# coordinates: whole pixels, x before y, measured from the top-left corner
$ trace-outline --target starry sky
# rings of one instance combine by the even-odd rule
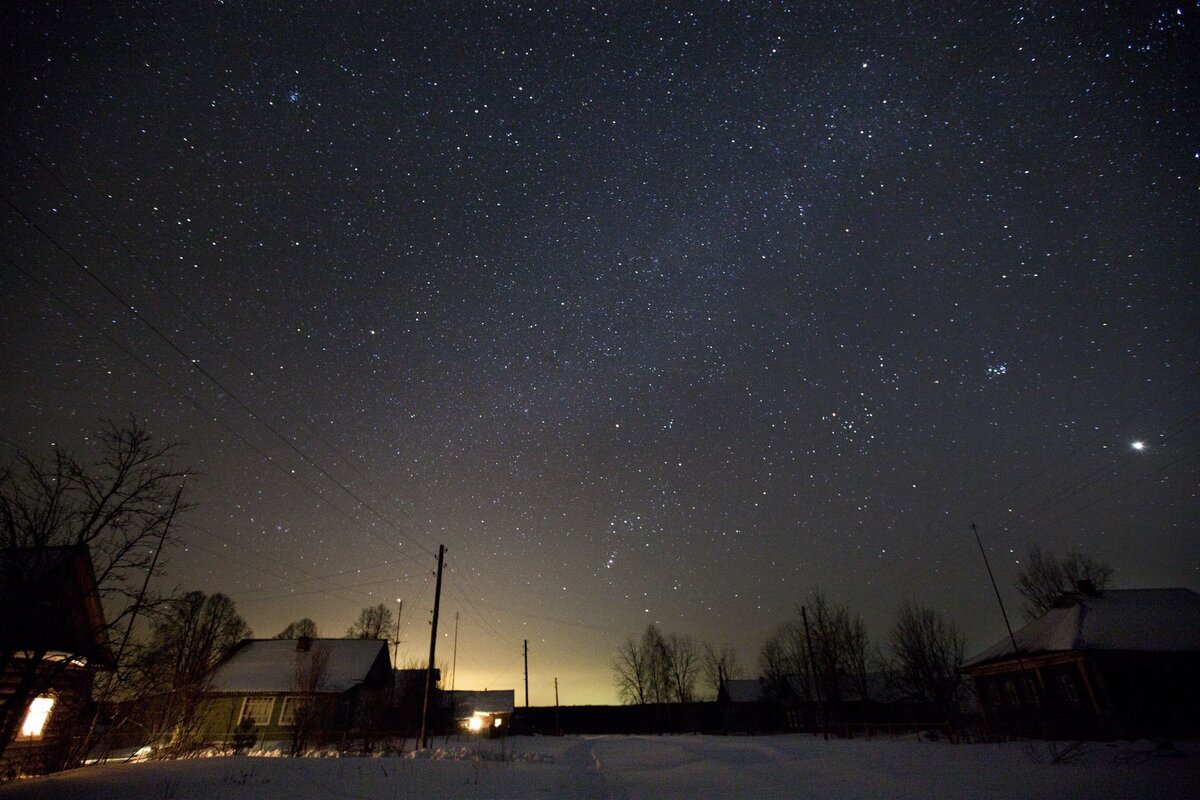
[[[137,415],[162,439],[185,441],[193,503],[162,585],[230,594],[258,636],[310,615],[325,635],[341,635],[363,606],[403,598],[401,660],[426,653],[437,544],[447,545],[439,660],[450,664],[458,614],[457,687],[521,688],[521,642],[528,639],[531,703],[578,703],[615,701],[610,665],[618,642],[650,624],[736,650],[752,666],[764,639],[815,587],[860,614],[879,643],[904,599],[932,604],[960,622],[975,652],[1004,632],[969,525],[977,522],[1011,611],[1020,605],[1011,584],[1028,543],[1108,559],[1120,586],[1200,586],[1200,293],[1200,45],[1196,3],[894,4],[796,3],[398,4],[27,3],[3,6],[0,406],[4,450],[85,447],[100,418]]]

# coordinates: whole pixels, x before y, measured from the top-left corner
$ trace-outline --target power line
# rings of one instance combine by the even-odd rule
[[[305,453],[290,439],[257,413],[238,395],[223,383],[123,297],[58,241],[45,229],[23,211],[6,194],[0,196],[8,207],[46,239],[97,285],[150,330],[153,334],[187,362],[196,371],[232,400],[241,409],[269,431],[287,447],[339,489],[392,528],[403,538],[409,538],[417,548],[429,554],[433,553],[419,541],[403,534],[380,512],[372,505],[339,481],[323,467]],[[400,552],[395,543],[366,528],[365,532]]]
[[[45,162],[35,150],[24,142],[14,132],[8,131],[9,135],[85,212],[133,261],[145,270],[190,319],[200,326],[217,344],[245,369],[253,380],[266,388],[272,395],[272,399],[288,410],[294,416],[350,469],[363,480],[374,483],[376,490],[380,488],[379,484],[371,479],[354,464],[353,460],[341,452],[338,447],[321,432],[306,414],[296,408],[272,386],[268,386],[258,371],[245,361],[238,349],[201,317],[193,312],[189,303],[185,302],[161,276],[157,268],[143,260],[132,247],[81,198],[52,166]],[[382,496],[403,515],[407,512],[395,502],[387,492],[381,492]]]

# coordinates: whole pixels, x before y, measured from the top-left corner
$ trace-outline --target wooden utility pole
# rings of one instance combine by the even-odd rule
[[[440,595],[442,582],[445,547],[439,544],[438,557],[438,565],[435,592],[435,601],[433,611],[429,657],[426,674],[426,682],[420,736],[420,746],[422,750],[428,747],[428,719],[430,702],[434,682],[433,678],[438,630],[438,622],[440,606]]]
[[[524,639],[524,677],[525,699],[525,707],[529,708],[529,694],[528,671],[528,641]]]
[[[558,680],[556,676],[554,679],[555,693],[555,734],[561,736],[562,732],[559,714],[559,701]]]
[[[397,615],[395,639],[393,650],[393,656],[392,665],[393,669],[398,668],[398,648],[400,641],[400,629],[403,604],[403,600],[398,597],[398,611]]]

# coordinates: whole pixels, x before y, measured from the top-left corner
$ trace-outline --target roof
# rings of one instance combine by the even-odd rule
[[[722,683],[722,687],[730,702],[740,702],[744,703],[761,702],[768,699],[767,685],[764,679],[725,679]]]
[[[6,549],[0,552],[0,647],[17,651],[43,651],[85,657],[93,665],[110,667],[115,664],[106,632],[106,624],[89,549],[86,545]]]
[[[1107,590],[1094,595],[1071,594],[1064,597],[1064,602],[1014,633],[1017,645],[1016,653],[1007,637],[967,661],[965,667],[1013,658],[1018,652],[1023,655],[1058,652],[1087,651],[1200,652],[1200,594],[1185,588]]]
[[[327,639],[313,638],[306,651],[297,651],[297,639],[245,640],[217,668],[210,682],[210,690],[217,692],[262,692],[279,693],[296,691],[298,665],[301,670],[310,668],[314,653],[328,653],[328,659],[319,691],[334,693],[343,692],[364,681],[382,652],[387,659],[386,641],[374,639]]]
[[[444,694],[454,706],[456,718],[462,718],[471,716],[476,713],[485,713],[492,714],[513,712],[515,703],[515,690],[485,690],[479,691],[471,690],[447,692]]]

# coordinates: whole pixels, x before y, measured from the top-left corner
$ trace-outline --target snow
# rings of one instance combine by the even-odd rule
[[[278,640],[246,640],[216,672],[211,683],[211,690],[221,692],[286,692],[295,690],[297,670],[296,658],[311,659],[313,652],[324,651],[329,655],[321,687],[324,691],[342,692],[363,681],[385,644],[382,640],[364,639],[312,639],[309,651],[296,653],[296,640],[282,639]]]
[[[364,798],[627,798],[668,799],[803,798],[948,798],[1042,798],[1062,800],[1097,798],[1200,798],[1200,741],[1181,745],[1182,757],[1157,756],[1152,743],[1088,743],[1070,763],[1050,764],[1051,744],[956,744],[912,740],[823,740],[809,735],[728,737],[690,736],[522,737],[494,740],[450,739],[432,751],[399,757],[353,758],[210,757],[183,761],[98,765],[0,787],[0,800],[71,798],[75,800],[197,800],[217,797],[241,800]]]
[[[1068,607],[1053,609],[1014,633],[1019,651],[1028,654],[1046,652],[1080,650],[1118,650],[1163,652],[1200,651],[1200,594],[1181,588],[1158,589],[1107,590],[1095,597],[1079,597]],[[1012,643],[1006,637],[967,662],[967,666],[1012,656]]]

